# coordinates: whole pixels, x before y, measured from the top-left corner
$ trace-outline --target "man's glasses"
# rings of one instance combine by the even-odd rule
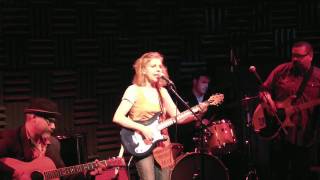
[[[35,115],[42,118],[49,124],[54,123],[56,122],[56,118],[43,116],[44,115]]]
[[[292,57],[299,58],[303,58],[309,54],[309,52],[305,53],[307,54],[300,54],[294,53],[293,52]]]
[[[56,121],[56,119],[54,118],[45,118],[44,116],[44,118],[47,122],[48,124],[53,123],[57,122]]]

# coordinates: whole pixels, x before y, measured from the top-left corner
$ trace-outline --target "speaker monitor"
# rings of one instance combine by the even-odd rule
[[[82,134],[73,134],[75,135],[65,136],[57,136],[57,139],[60,141],[61,145],[61,156],[66,166],[70,166],[74,165],[81,164],[85,163],[87,161],[86,156],[87,158],[86,140],[84,135]]]

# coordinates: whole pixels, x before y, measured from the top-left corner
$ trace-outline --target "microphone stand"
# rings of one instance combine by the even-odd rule
[[[203,123],[202,121],[191,108],[176,91],[176,89],[173,83],[168,83],[167,86],[168,90],[173,93],[178,100],[191,112],[198,122],[199,120],[200,122],[200,153],[203,153],[204,145],[205,136],[204,138],[204,132],[203,132],[206,127]],[[201,156],[200,161],[200,169],[196,169],[198,170],[192,173],[194,173],[192,179],[193,180],[205,180],[205,168],[203,168],[204,166],[204,157]]]
[[[249,104],[250,102],[251,101],[258,98],[258,96],[252,97],[245,96],[241,103],[245,113],[246,121],[245,125],[247,130],[244,144],[247,145],[248,167],[248,172],[246,176],[245,180],[259,180],[256,169],[254,161],[253,148],[253,141],[252,130],[250,127],[252,126],[252,122],[251,109]]]

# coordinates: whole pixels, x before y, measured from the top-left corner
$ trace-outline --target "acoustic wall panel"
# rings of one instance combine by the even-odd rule
[[[280,2],[270,4],[270,11],[272,28],[287,27],[297,27],[297,13],[298,15],[297,6],[297,2],[295,1],[278,1]]]
[[[187,8],[179,8],[177,14],[178,22],[176,26],[178,26],[177,27],[176,31],[179,33],[203,33],[208,32],[207,25],[206,27],[205,9],[198,7],[189,7]]]
[[[225,12],[225,20],[225,29],[229,32],[235,32],[240,31],[247,32],[251,30],[250,28],[252,13],[252,8],[251,6],[247,4],[243,4],[243,5],[238,4],[236,5],[226,7]]]
[[[125,73],[121,71],[121,70],[113,68],[99,68],[97,72],[96,81],[97,82],[96,84],[97,94],[103,94],[114,93],[118,93],[119,91],[119,87],[120,87],[122,83],[122,79],[120,75],[121,73]]]
[[[213,70],[208,68],[208,64],[205,62],[180,62],[179,69],[178,68],[179,73],[178,74],[180,75],[178,79],[179,83],[179,87],[182,89],[190,89],[191,91],[192,85],[192,79],[194,75],[200,72],[204,72],[204,73],[208,72],[210,76],[210,74]]]
[[[46,1],[40,2],[41,1],[37,2],[34,1],[30,7],[30,17],[31,15],[30,21],[31,35],[32,39],[35,38],[45,38],[50,37],[51,33],[50,29],[51,27],[51,23],[50,19],[51,13],[51,8],[49,8],[53,5],[49,3],[51,2]]]
[[[119,149],[120,151],[121,144],[119,132],[119,127],[114,124],[111,124],[107,125],[99,125],[96,130],[97,146],[97,151],[100,155],[101,154],[107,155],[107,157],[118,155]]]
[[[77,17],[77,9],[76,9],[73,7],[63,7],[59,8],[56,8],[52,9],[51,23],[51,27],[52,35],[58,36],[61,35],[74,35],[76,34],[78,30],[77,28],[78,18],[80,17]]]
[[[153,8],[149,9],[142,8],[136,10],[136,16],[135,23],[132,25],[135,25],[135,28],[134,28],[137,32],[139,34],[143,34],[143,36],[149,36],[155,33],[160,33],[161,28],[161,24],[159,24],[157,13],[157,8]]]
[[[210,62],[208,61],[217,62],[222,62],[228,60],[229,54],[229,49],[232,42],[228,36],[227,34],[203,34],[200,38],[200,58],[203,62],[204,61]]]
[[[75,40],[73,45],[74,49],[74,61],[77,65],[82,66],[82,65],[86,66],[91,65],[89,66],[96,65],[99,61],[100,57],[99,50],[100,47],[96,39],[88,38],[84,39],[80,39],[80,38]]]
[[[249,51],[248,57],[257,59],[255,60],[258,61],[259,61],[258,57],[269,57],[273,55],[274,53],[274,43],[273,34],[269,32],[265,32],[267,33],[256,33],[249,36],[250,37],[248,41],[248,53]]]
[[[74,103],[73,118],[74,116],[74,125],[77,126],[85,126],[95,124],[98,122],[98,112],[97,101],[94,99],[76,99]]]
[[[78,81],[77,77],[77,73],[73,71],[63,70],[60,71],[56,70],[58,71],[53,71],[51,72],[50,81],[51,82],[50,97],[57,98],[76,97],[77,93],[77,85]]]
[[[97,8],[96,8],[94,16],[95,18],[95,27],[94,32],[99,35],[108,35],[117,34],[118,30],[119,32],[120,15],[116,9],[114,9],[103,7],[99,7]]]
[[[7,47],[8,49],[6,42],[3,38],[0,38],[0,68],[4,68],[9,65],[8,58],[8,52]]]
[[[7,6],[6,8],[2,8],[1,11],[2,19],[1,17],[2,23],[2,31],[3,35],[9,36],[13,37],[13,36],[17,37],[21,37],[25,36],[30,35],[31,31],[30,24],[31,16],[30,18],[29,8],[25,7],[17,2],[17,6],[11,5]]]
[[[31,67],[51,67],[55,65],[56,55],[55,53],[56,49],[56,42],[51,39],[28,39],[26,47],[27,47],[26,51],[27,57],[26,56],[27,65]]]
[[[7,124],[6,119],[7,121],[7,117],[5,113],[6,109],[6,107],[2,105],[0,105],[0,131],[4,129],[5,128]]]
[[[31,87],[31,83],[30,77],[28,73],[18,72],[7,72],[3,74],[3,98],[5,102],[12,101],[14,102],[19,101],[24,101],[30,99],[32,90]]]

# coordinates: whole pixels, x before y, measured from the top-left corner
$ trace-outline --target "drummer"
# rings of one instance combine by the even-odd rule
[[[191,107],[196,105],[206,100],[212,95],[209,90],[210,78],[209,74],[205,71],[200,71],[202,72],[195,73],[193,74],[191,91],[188,91],[183,97],[185,101],[187,101],[189,106]],[[194,152],[195,150],[196,144],[193,139],[198,136],[199,132],[200,123],[196,124],[195,120],[194,122],[178,126],[177,137],[177,141],[183,145],[184,147],[184,151],[187,152]],[[207,113],[199,117],[200,118],[202,119],[203,124],[208,125],[216,116],[214,115],[216,111],[214,107],[210,106]],[[181,107],[179,108],[186,111],[186,107]]]

